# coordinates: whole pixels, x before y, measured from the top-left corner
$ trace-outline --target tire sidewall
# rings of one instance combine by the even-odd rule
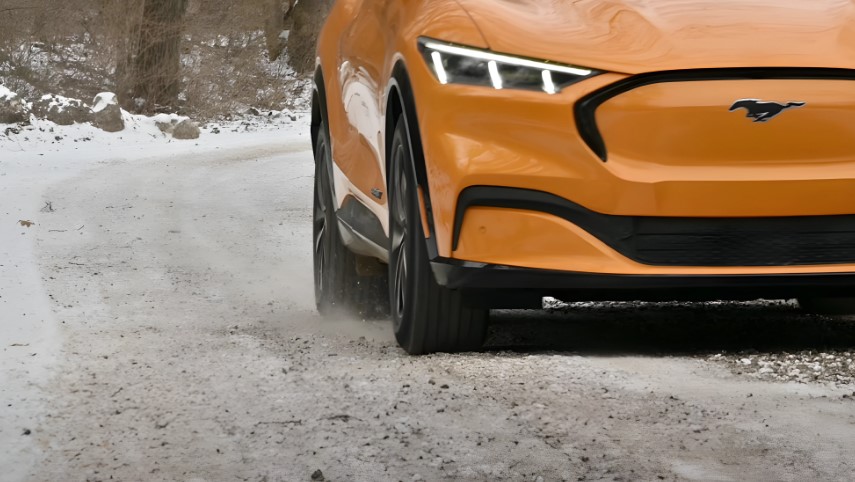
[[[318,283],[319,270],[317,257],[315,254],[317,233],[313,231],[313,267],[315,279],[315,298],[317,310],[323,314],[329,313],[334,309],[337,299],[335,291],[337,286],[335,263],[337,262],[334,243],[338,235],[336,227],[334,199],[330,177],[329,165],[331,157],[325,126],[321,125],[316,144],[314,194],[313,202],[317,205],[319,197],[323,197],[326,204],[324,240],[321,247],[324,251],[324,261],[322,282]],[[313,205],[313,217],[315,207]]]
[[[419,277],[417,271],[426,257],[426,250],[424,246],[424,234],[421,225],[417,194],[419,186],[416,182],[411,149],[405,121],[402,116],[397,123],[390,153],[392,157],[390,185],[388,190],[391,194],[390,199],[390,230],[397,229],[393,216],[399,193],[397,186],[398,180],[402,175],[406,177],[408,190],[404,205],[407,221],[405,260],[408,270],[407,282],[404,288],[404,311],[399,314],[396,306],[397,298],[396,270],[398,261],[394,246],[390,246],[389,283],[390,301],[392,305],[391,313],[396,338],[402,346],[411,346],[413,336],[413,327],[410,321],[414,319],[416,306],[415,297],[420,294],[417,284]],[[403,150],[403,155],[398,158],[398,149]],[[390,241],[395,239],[394,233],[390,233]]]

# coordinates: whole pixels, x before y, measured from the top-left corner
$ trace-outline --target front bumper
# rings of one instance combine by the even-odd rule
[[[494,250],[493,246],[514,238],[522,245],[515,249],[516,254],[545,255],[556,258],[578,256],[595,243],[574,235],[573,230],[583,230],[588,239],[595,238],[601,253],[607,252],[643,265],[666,267],[753,267],[843,265],[855,265],[855,215],[769,217],[763,218],[701,218],[618,216],[596,213],[570,201],[548,193],[521,189],[486,186],[469,187],[459,196],[453,232],[453,250],[464,254],[463,259],[476,259]],[[539,216],[544,223],[563,224],[567,231],[550,233],[545,227],[509,236],[496,228],[504,221],[526,219],[533,226],[531,218]],[[553,243],[536,243],[542,237],[552,238]],[[571,249],[573,239],[583,246]],[[479,208],[493,208],[492,212],[479,212]],[[463,230],[468,212],[470,225]],[[530,262],[521,261],[520,265],[529,266]],[[466,242],[460,245],[465,232]],[[525,224],[526,220],[511,224]]]
[[[414,67],[412,73],[434,228],[431,234],[439,256],[497,264],[562,270],[643,274],[649,271],[625,256],[619,258],[579,228],[551,219],[499,212],[478,208],[467,213],[462,226],[455,227],[459,197],[472,186],[497,186],[544,192],[572,202],[598,214],[618,217],[703,218],[752,218],[840,216],[855,214],[855,130],[848,121],[855,109],[855,73],[837,79],[832,72],[733,72],[734,80],[706,79],[695,73],[681,73],[680,82],[667,77],[605,99],[591,114],[608,149],[606,157],[586,135],[584,117],[575,112],[581,101],[635,77],[607,73],[579,83],[554,96],[530,92],[515,92],[457,85],[439,85],[425,67]],[[741,112],[728,111],[734,99],[747,95],[807,102],[807,107],[787,112],[772,122],[755,124]],[[534,265],[516,255],[519,247],[526,243],[555,244],[532,226],[563,237],[584,251],[582,264],[572,260],[540,258]],[[513,234],[500,246],[482,246],[466,233],[484,228]],[[823,272],[823,260],[814,260]]]

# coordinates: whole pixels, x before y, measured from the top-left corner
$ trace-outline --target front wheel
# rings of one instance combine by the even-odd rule
[[[390,230],[389,295],[396,339],[403,349],[412,354],[422,354],[435,352],[455,352],[480,350],[485,337],[488,323],[488,310],[468,308],[460,291],[447,289],[437,283],[430,267],[421,215],[418,191],[409,139],[403,117],[397,122],[391,148],[391,160],[389,180],[390,206]]]

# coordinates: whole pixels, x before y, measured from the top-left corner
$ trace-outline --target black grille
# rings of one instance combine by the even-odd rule
[[[625,255],[645,264],[677,266],[776,266],[855,263],[855,215],[806,217],[725,219],[715,218],[634,218],[634,228],[629,236],[609,243]]]

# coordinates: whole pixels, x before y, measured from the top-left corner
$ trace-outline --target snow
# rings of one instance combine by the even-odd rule
[[[73,106],[77,104],[83,104],[82,100],[70,98],[59,95],[53,94],[48,94],[41,97],[41,101],[49,101],[48,108],[57,107],[61,111],[70,106]]]
[[[4,86],[5,85],[0,84],[0,99],[10,99],[8,100],[14,99],[17,95],[13,92]]]
[[[177,142],[206,142],[208,141],[177,141],[157,128],[157,123],[177,123],[189,118],[173,114],[161,114],[151,117],[133,114],[123,110],[123,119],[126,126],[125,130],[117,133],[107,133],[89,124],[77,124],[70,126],[59,126],[47,120],[31,116],[31,125],[18,128],[19,133],[6,133],[0,130],[0,153],[20,153],[31,156],[52,152],[82,149],[86,145],[93,146],[99,151],[106,147],[115,147],[167,145]],[[207,136],[214,136],[224,132],[232,133],[239,132],[277,133],[283,130],[288,131],[307,122],[307,113],[295,114],[290,111],[262,111],[259,116],[251,116],[237,121],[213,122],[202,128],[203,139]],[[50,100],[51,104],[61,109],[77,101],[61,96],[44,96],[44,100]],[[105,102],[109,102],[109,96],[114,94],[104,93],[96,97],[96,109]]]
[[[155,123],[177,123],[182,121],[189,118],[188,117],[177,115],[179,114],[167,114],[158,114],[152,117]]]
[[[95,105],[91,108],[94,113],[100,112],[109,106],[118,104],[117,96],[114,93],[108,92],[96,94],[95,101]]]
[[[106,133],[90,125],[58,126],[48,121],[33,118],[31,126],[22,127],[20,134],[0,134],[0,273],[0,381],[0,403],[4,407],[0,429],[0,472],[5,480],[15,480],[24,476],[20,471],[25,470],[39,459],[39,450],[29,437],[22,437],[19,427],[33,426],[45,412],[45,398],[41,391],[56,374],[56,360],[62,348],[61,331],[62,322],[51,309],[52,303],[47,297],[34,251],[37,237],[43,236],[40,223],[47,214],[41,211],[50,200],[42,196],[49,186],[70,181],[84,172],[105,164],[140,162],[146,159],[167,157],[178,160],[193,155],[270,146],[274,151],[278,145],[308,139],[308,117],[303,117],[295,121],[284,115],[275,122],[243,121],[215,124],[203,129],[202,137],[195,141],[177,141],[162,133],[155,124],[156,119],[124,113],[127,130],[117,133]],[[24,227],[19,221],[34,222],[31,227]],[[0,94],[7,95],[8,90],[0,85]],[[65,265],[68,260],[56,261]]]

